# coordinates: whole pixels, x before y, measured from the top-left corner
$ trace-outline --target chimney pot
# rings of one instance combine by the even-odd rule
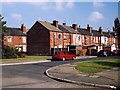
[[[66,25],[66,23],[63,23],[63,25]]]

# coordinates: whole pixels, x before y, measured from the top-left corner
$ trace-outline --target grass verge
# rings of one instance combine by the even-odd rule
[[[103,71],[108,69],[112,69],[114,67],[119,67],[120,63],[120,58],[110,58],[112,59],[101,60],[89,61],[85,62],[75,63],[75,68],[81,72],[88,73],[95,73]]]
[[[49,56],[26,56],[25,58],[21,58],[11,59],[2,59],[3,64],[4,63],[5,63],[9,62],[7,63],[12,62],[10,63],[15,62],[19,62],[24,61],[22,62],[27,61],[35,61],[42,60],[51,59],[53,57]]]

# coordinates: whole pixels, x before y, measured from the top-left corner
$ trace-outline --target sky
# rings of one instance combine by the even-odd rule
[[[66,25],[70,26],[74,23],[77,23],[75,24],[80,25],[81,28],[86,28],[88,24],[96,30],[101,26],[105,32],[106,31],[111,30],[112,32],[112,28],[114,24],[114,20],[117,16],[118,18],[118,2],[109,2],[111,1],[106,2],[102,2],[99,0],[99,2],[96,0],[88,2],[89,1],[83,2],[72,0],[66,0],[68,1],[63,0],[48,2],[50,1],[39,2],[35,0],[33,1],[26,1],[24,0],[23,2],[11,1],[13,2],[8,1],[4,2],[4,0],[3,0],[2,5],[2,16],[3,16],[5,21],[7,21],[7,22],[6,26],[11,27],[15,27],[20,28],[22,23],[24,23],[29,30],[37,20],[48,21],[46,22],[51,22],[54,20],[58,20],[59,22],[59,24],[66,23]]]

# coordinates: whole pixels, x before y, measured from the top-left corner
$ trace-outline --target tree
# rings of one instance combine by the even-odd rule
[[[6,31],[6,25],[5,27],[6,21],[2,21],[3,19],[2,15],[0,13],[0,53],[2,53],[3,44],[3,40],[4,34]],[[2,54],[0,54],[0,58],[2,58]]]
[[[0,35],[4,35],[4,34],[6,31],[6,25],[5,27],[6,21],[2,21],[4,17],[2,17],[1,13],[0,16]]]
[[[117,18],[114,20],[114,24],[113,31],[115,31],[117,35],[118,43],[118,48],[120,51],[120,22],[119,18]]]

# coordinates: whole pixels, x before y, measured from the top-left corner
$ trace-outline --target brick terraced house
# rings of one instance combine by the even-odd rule
[[[22,24],[21,28],[15,28],[7,27],[6,30],[7,30],[4,35],[3,40],[4,40],[3,45],[7,45],[18,49],[18,51],[27,52],[27,42],[26,38],[27,40],[26,36],[27,37],[26,33],[27,31],[26,26],[25,28],[24,24]]]
[[[94,54],[93,55],[104,48],[109,46],[110,50],[115,50],[117,46],[116,45],[116,41],[114,33],[109,31],[108,32],[104,32],[100,26],[98,30],[93,30],[93,28],[88,25],[87,24],[87,28],[82,28],[79,26],[78,28],[77,24],[72,24],[72,26],[67,26],[66,23],[63,23],[63,25],[60,25],[57,20],[55,20],[51,23],[44,21],[36,21],[36,22],[27,33],[27,39],[28,47],[27,45],[28,54],[31,55],[51,55],[51,49],[54,48],[68,48],[69,51],[69,46],[74,46],[76,47],[75,50],[81,50],[83,53],[83,55],[87,55],[86,54],[90,55]],[[96,51],[95,52],[95,53],[92,52]]]
[[[62,48],[63,46],[63,39],[62,32],[59,28],[58,30],[58,25],[55,20],[54,22],[53,20],[53,25],[50,23],[42,21],[36,21],[36,22],[30,29],[27,33],[27,41],[28,45],[27,49],[28,51],[28,55],[50,55],[51,53],[51,48]]]

